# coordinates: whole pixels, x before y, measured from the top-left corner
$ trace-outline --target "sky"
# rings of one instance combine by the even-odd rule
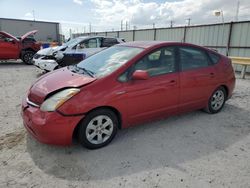
[[[217,23],[222,21],[222,16],[214,16],[214,11],[222,11],[225,22],[234,21],[236,20],[236,16],[238,0],[153,0],[71,0],[44,0],[40,1],[36,0],[0,0],[0,18],[9,18],[33,20],[48,21],[57,22],[61,22],[61,31],[68,37],[70,28],[73,33],[80,32],[89,32],[90,26],[91,25],[91,32],[119,30],[121,29],[121,20],[123,20],[123,29],[125,29],[127,21],[127,28],[133,29],[134,27],[138,29],[148,28],[152,28],[154,23],[156,28],[159,27],[169,27],[172,20],[173,26],[187,25],[187,19],[191,19],[190,21],[191,25]],[[239,9],[238,20],[250,20],[250,0],[240,0]]]

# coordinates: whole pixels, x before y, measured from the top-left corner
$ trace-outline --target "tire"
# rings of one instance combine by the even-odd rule
[[[82,146],[83,146],[89,149],[97,149],[105,146],[109,144],[115,136],[117,132],[118,122],[119,124],[117,117],[113,111],[106,109],[99,109],[89,113],[82,121],[79,128],[78,133],[78,140]]]
[[[26,50],[28,51],[24,51],[22,55],[22,60],[25,64],[32,65],[32,59],[35,53],[34,51]]]
[[[220,112],[224,106],[227,96],[224,87],[220,87],[216,89],[213,93],[209,99],[207,107],[204,109],[207,113],[214,114]]]

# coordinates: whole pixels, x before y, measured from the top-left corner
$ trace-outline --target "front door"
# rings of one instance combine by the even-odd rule
[[[155,118],[169,115],[178,111],[179,99],[179,75],[176,69],[175,47],[164,47],[150,53],[142,58],[141,60],[131,67],[129,74],[132,75],[134,71],[139,70],[143,70],[147,71],[150,77],[146,80],[133,80],[131,79],[124,84],[124,91],[126,92],[124,98],[128,108],[129,123],[134,124],[149,121],[155,119]]]
[[[18,45],[17,41],[16,41],[13,39],[8,37],[3,34],[0,34],[0,59],[18,59],[19,57],[19,52]]]

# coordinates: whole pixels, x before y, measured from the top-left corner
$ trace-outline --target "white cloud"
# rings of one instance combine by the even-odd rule
[[[25,17],[33,17],[32,13],[28,12],[25,14]]]
[[[82,5],[83,1],[81,0],[73,0],[73,2],[79,5]]]
[[[112,28],[119,29],[121,20],[130,20],[131,25],[135,25],[140,28],[152,26],[153,23],[155,23],[157,27],[164,26],[169,26],[170,21],[173,20],[176,25],[182,25],[186,24],[186,19],[191,18],[191,24],[201,24],[219,22],[221,19],[213,15],[213,11],[218,9],[223,10],[225,21],[231,21],[235,18],[237,4],[237,0],[186,0],[158,3],[155,1],[149,2],[145,2],[142,0],[91,0],[95,7],[95,15],[98,19],[98,27],[101,27],[106,30]],[[249,0],[240,0],[240,6],[239,19],[250,19],[250,9]]]

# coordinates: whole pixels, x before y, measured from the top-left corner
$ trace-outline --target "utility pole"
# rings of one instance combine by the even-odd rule
[[[36,11],[32,10],[33,16],[33,21],[35,21],[35,12]]]
[[[89,23],[89,33],[91,33],[91,23]]]
[[[235,20],[237,23],[238,19],[239,11],[240,5],[240,1],[237,2],[237,7],[236,11]]]
[[[121,32],[123,29],[123,20],[121,20]]]
[[[172,29],[174,21],[171,20],[170,22],[170,26]]]
[[[187,25],[190,26],[191,24],[191,18],[188,18],[187,21],[188,21]]]
[[[70,39],[72,39],[72,29],[69,29]]]
[[[126,21],[125,24],[126,32],[128,29],[128,21]]]
[[[153,30],[155,27],[155,23],[153,23]]]

